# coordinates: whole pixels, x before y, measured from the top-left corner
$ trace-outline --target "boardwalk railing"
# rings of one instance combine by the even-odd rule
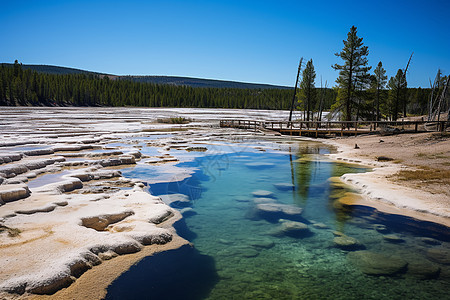
[[[430,122],[422,121],[320,121],[293,121],[293,122],[242,120],[220,120],[220,127],[227,127],[256,130],[259,129],[267,129],[277,131],[283,134],[316,136],[331,135],[351,135],[366,134],[376,132],[388,133],[397,131],[406,132],[441,131],[446,130],[450,123],[446,121],[434,121]]]

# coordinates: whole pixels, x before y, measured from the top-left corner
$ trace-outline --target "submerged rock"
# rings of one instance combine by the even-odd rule
[[[270,203],[274,203],[275,199],[271,198],[263,197],[255,197],[253,200],[253,201],[255,204]]]
[[[426,279],[435,278],[439,276],[440,271],[440,267],[433,263],[426,260],[424,260],[420,261],[410,262],[408,265],[408,269],[407,274],[412,275],[421,279]]]
[[[441,242],[435,239],[427,237],[424,237],[420,238],[420,240],[421,241],[426,244],[431,245],[441,245]]]
[[[275,187],[280,190],[284,191],[288,190],[292,190],[296,187],[291,183],[277,183],[273,185],[275,186]]]
[[[245,245],[241,245],[237,246],[234,246],[228,247],[218,252],[219,255],[233,257],[239,256],[241,257],[248,258],[255,257],[259,255],[259,251],[253,247]]]
[[[431,260],[441,264],[450,265],[450,249],[449,249],[442,247],[435,247],[437,248],[433,248],[427,251],[427,257],[431,259]]]
[[[384,235],[383,238],[385,240],[392,243],[400,243],[404,242],[404,239],[403,239],[398,236],[394,234],[387,234],[389,235]]]
[[[275,166],[276,165],[272,163],[260,162],[254,162],[250,163],[246,163],[245,166],[252,169],[262,169],[271,168]]]
[[[319,222],[318,223],[314,223],[313,226],[314,227],[320,229],[327,229],[330,227],[327,225],[323,223]]]
[[[373,227],[375,230],[381,233],[385,233],[389,232],[389,230],[385,225],[381,224],[374,224]]]
[[[262,239],[257,239],[251,240],[249,241],[249,245],[250,245],[257,248],[262,248],[267,249],[272,248],[275,244],[272,240],[265,238],[260,238]]]
[[[252,195],[255,197],[274,197],[274,193],[270,191],[264,190],[257,190],[253,192],[252,191]]]
[[[188,196],[183,194],[168,194],[166,195],[161,195],[159,196],[164,203],[173,207],[186,207],[190,205],[192,205]]]
[[[364,247],[357,239],[344,235],[340,236],[338,236],[333,239],[334,245],[338,248],[351,251],[354,250],[363,249]]]
[[[185,217],[187,217],[192,216],[197,214],[192,207],[187,207],[180,209],[180,213]]]
[[[310,236],[312,233],[309,229],[307,224],[301,223],[303,222],[289,221],[284,221],[283,223],[273,230],[269,232],[270,235],[277,236],[281,236],[285,235],[293,237],[303,237]]]
[[[251,200],[252,199],[246,196],[235,196],[234,199],[235,201],[240,202],[250,202]]]
[[[290,205],[283,204],[277,203],[264,203],[256,205],[256,211],[259,216],[265,219],[275,221],[273,220],[286,219],[296,219],[300,218],[302,212],[302,208]]]
[[[361,251],[351,252],[347,254],[347,259],[359,269],[364,273],[370,275],[392,275],[403,272],[406,270],[407,265],[406,261],[398,257],[381,254],[365,250]]]

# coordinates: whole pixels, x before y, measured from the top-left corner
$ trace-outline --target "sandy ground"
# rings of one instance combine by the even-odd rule
[[[450,226],[450,183],[448,174],[450,170],[450,135],[444,135],[437,133],[421,133],[417,134],[403,134],[388,136],[373,135],[344,138],[339,138],[323,141],[338,147],[338,153],[330,155],[333,159],[362,163],[373,168],[373,172],[362,174],[348,174],[341,177],[343,181],[359,189],[365,197],[353,203],[368,205],[381,209],[399,214],[410,215],[423,219],[441,223]],[[381,157],[389,158],[388,160],[378,159]],[[402,173],[411,177],[405,178]]]

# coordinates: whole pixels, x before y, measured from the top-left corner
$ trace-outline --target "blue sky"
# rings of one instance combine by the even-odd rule
[[[320,86],[320,77],[334,87],[337,74],[330,65],[342,62],[333,54],[342,50],[343,42],[351,26],[357,26],[358,34],[369,48],[369,64],[375,66],[381,59],[389,77],[395,75],[398,68],[404,68],[410,55],[414,50],[414,54],[407,79],[410,87],[429,87],[429,78],[433,79],[439,67],[446,74],[450,74],[450,23],[449,19],[450,1],[346,1],[233,1],[112,1],[43,1],[0,0],[0,62],[12,62],[16,59],[25,64],[44,64],[65,66],[120,75],[174,75],[293,86],[295,82],[298,61],[302,56],[307,60],[312,58],[317,73],[316,86]]]

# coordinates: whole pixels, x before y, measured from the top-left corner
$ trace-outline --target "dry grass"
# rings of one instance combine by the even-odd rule
[[[438,132],[434,133],[430,136],[429,140],[445,140],[450,138],[450,132],[444,131],[446,132]]]
[[[392,176],[396,179],[403,181],[418,181],[424,183],[434,183],[448,185],[450,184],[450,170],[435,169],[427,168],[423,168],[418,170],[402,170]]]
[[[415,156],[420,158],[437,159],[445,159],[449,157],[442,152],[438,153],[426,153],[420,152],[416,154],[415,155]]]
[[[176,124],[186,124],[190,122],[191,122],[191,120],[187,118],[181,117],[173,117],[169,118],[164,118],[157,119],[158,124],[159,123]]]

